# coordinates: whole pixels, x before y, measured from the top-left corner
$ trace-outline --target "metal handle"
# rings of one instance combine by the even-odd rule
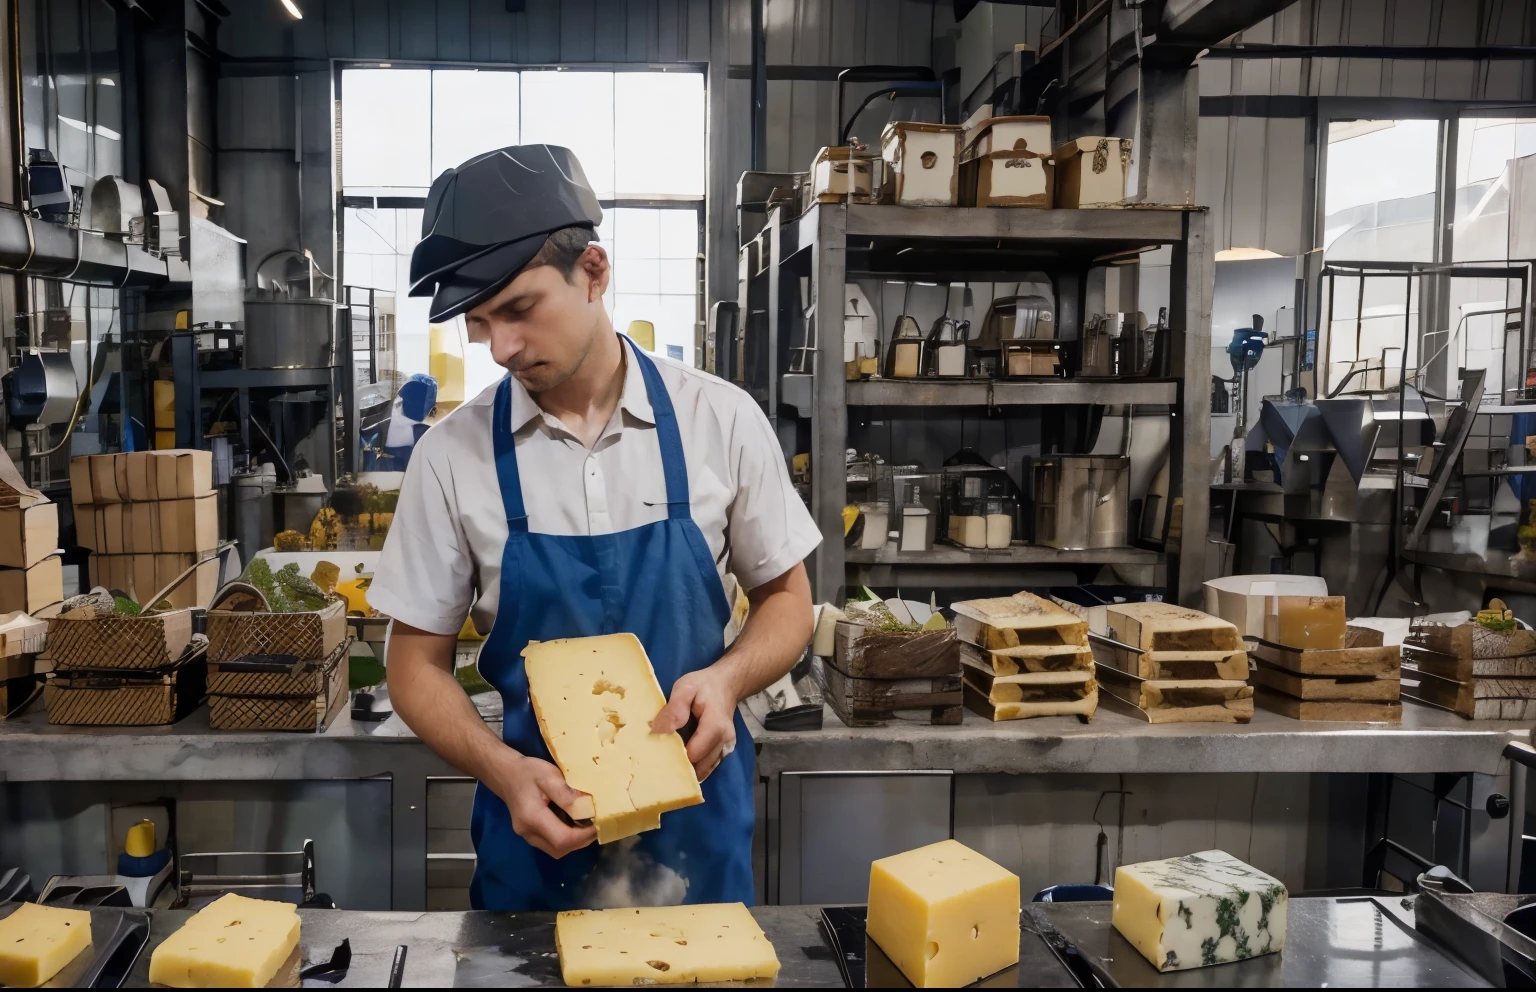
[[[1503,757],[1528,768],[1536,768],[1536,747],[1522,742],[1513,741],[1506,744],[1503,753]]]

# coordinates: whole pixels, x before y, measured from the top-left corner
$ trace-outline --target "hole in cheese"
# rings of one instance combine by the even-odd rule
[[[687,940],[676,940],[675,943],[680,946],[687,946]]]
[[[939,946],[936,942],[929,941],[926,946],[926,956],[930,961],[938,954]]]
[[[971,931],[971,935],[973,939],[977,939],[979,936],[979,925],[973,925]]]
[[[665,972],[670,970],[670,964],[664,961],[654,960],[649,960],[645,963],[650,967],[658,971]]]
[[[619,730],[626,726],[616,711],[605,709],[604,716],[597,724],[599,739],[602,744],[612,744]]]
[[[592,695],[600,695],[604,693],[612,693],[618,695],[621,699],[625,697],[625,688],[606,679],[599,679],[594,684],[592,691]]]

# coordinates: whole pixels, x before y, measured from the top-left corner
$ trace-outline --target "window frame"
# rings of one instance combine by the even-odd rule
[[[704,90],[703,191],[698,194],[669,194],[656,196],[599,198],[599,204],[605,213],[622,208],[694,209],[697,216],[697,286],[691,363],[701,362],[707,301],[703,275],[708,272],[708,250],[707,231],[710,164],[709,79],[708,62],[590,62],[512,63],[393,59],[386,61],[362,59],[332,59],[333,137],[331,153],[334,196],[333,230],[335,241],[335,266],[337,286],[346,286],[345,256],[345,212],[348,208],[397,209],[423,209],[427,196],[374,196],[348,195],[342,181],[343,136],[342,129],[342,110],[345,98],[342,75],[349,69],[400,69],[506,71],[512,72],[553,71],[632,73],[685,72],[700,75]]]
[[[1440,346],[1437,329],[1449,325],[1451,269],[1461,268],[1453,260],[1457,156],[1461,118],[1498,118],[1536,116],[1536,102],[1456,101],[1407,98],[1319,97],[1311,131],[1314,150],[1312,182],[1306,187],[1311,196],[1315,262],[1307,267],[1315,304],[1313,325],[1318,335],[1313,383],[1319,396],[1338,384],[1330,380],[1332,337],[1327,317],[1332,305],[1325,297],[1323,271],[1329,267],[1378,269],[1416,266],[1428,270],[1418,273],[1416,355],[1436,355]],[[1437,142],[1434,223],[1431,261],[1422,263],[1386,263],[1370,260],[1323,259],[1322,239],[1327,219],[1328,134],[1332,123],[1371,120],[1433,120],[1439,122]],[[1425,371],[1429,390],[1441,396],[1453,390],[1448,355],[1435,360],[1438,367]],[[1536,338],[1536,328],[1526,328],[1527,348]],[[1464,266],[1501,264],[1491,261],[1460,263]],[[1530,259],[1508,259],[1507,264],[1526,262]]]

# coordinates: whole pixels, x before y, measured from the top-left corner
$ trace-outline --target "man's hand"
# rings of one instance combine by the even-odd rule
[[[727,670],[718,665],[686,674],[674,683],[670,699],[651,724],[652,733],[671,733],[679,730],[695,717],[698,725],[686,745],[687,754],[701,783],[735,747],[736,739],[733,721],[738,700],[737,689]]]
[[[508,751],[508,758],[485,783],[507,806],[515,833],[537,849],[556,859],[591,844],[597,836],[595,826],[568,826],[548,807],[551,801],[565,809],[584,795],[571,788],[558,768],[549,762]]]

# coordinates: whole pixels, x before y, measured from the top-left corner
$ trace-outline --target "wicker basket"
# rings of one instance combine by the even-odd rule
[[[219,663],[253,656],[282,657],[292,661],[329,659],[346,639],[347,627],[344,602],[338,600],[317,611],[294,613],[265,613],[210,611],[208,617],[209,661]]]
[[[145,616],[99,616],[79,611],[48,620],[47,649],[56,670],[150,670],[169,666],[183,657],[193,637],[191,610],[183,609]]]
[[[44,688],[44,699],[49,723],[59,725],[127,726],[148,726],[169,724],[180,720],[198,707],[205,695],[206,665],[204,653],[198,651],[176,665],[152,671],[104,670],[55,672],[50,674]]]
[[[347,662],[350,645],[348,641],[324,664],[296,665],[291,672],[246,670],[218,665],[218,673],[210,677],[219,691],[210,691],[210,725],[217,730],[271,730],[323,732],[342,709],[348,698],[349,671]]]

